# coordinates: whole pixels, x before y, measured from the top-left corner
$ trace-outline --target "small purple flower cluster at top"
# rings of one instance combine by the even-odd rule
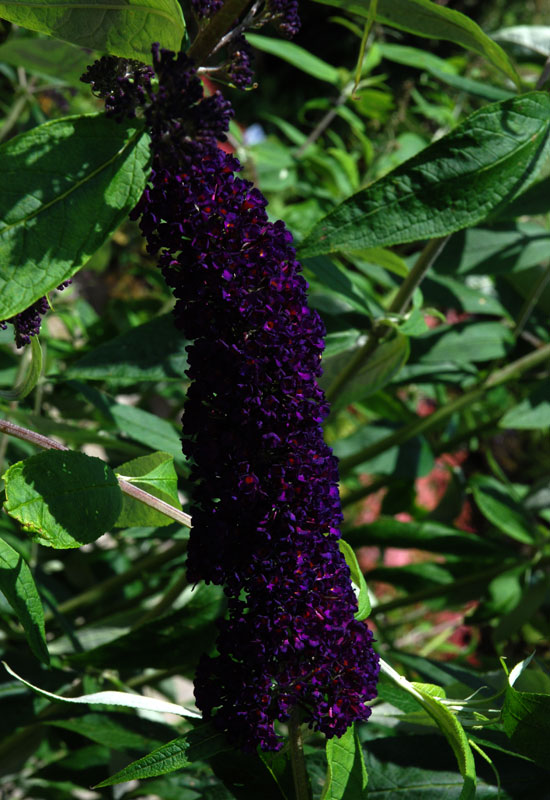
[[[7,330],[7,323],[11,323],[14,327],[15,343],[18,349],[30,343],[31,337],[39,334],[41,326],[42,318],[50,309],[51,307],[47,297],[43,296],[34,303],[24,310],[8,319],[0,322],[0,329]],[[57,287],[57,292],[62,290],[71,284],[72,280],[66,280]]]
[[[306,285],[285,223],[268,221],[265,198],[251,183],[234,174],[242,168],[235,158],[219,149],[215,140],[224,140],[232,111],[219,93],[205,98],[191,61],[155,47],[153,53],[158,89],[147,85],[143,112],[151,134],[152,170],[147,188],[133,213],[176,298],[175,323],[193,343],[188,349],[190,383],[183,418],[183,450],[191,465],[193,526],[188,551],[188,578],[223,585],[228,603],[227,617],[221,622],[216,656],[201,658],[195,682],[196,705],[238,744],[248,749],[276,750],[282,745],[273,723],[286,721],[297,706],[304,721],[328,736],[342,735],[352,722],[369,718],[367,702],[375,697],[379,665],[367,624],[356,620],[357,603],[348,568],[339,547],[340,507],[336,458],[323,440],[321,425],[329,410],[318,384],[324,329],[320,316],[307,306]]]
[[[260,11],[260,15],[267,21],[271,21],[275,22],[281,32],[290,37],[295,35],[298,31],[300,27],[300,20],[298,12],[298,0],[267,0]],[[192,0],[192,5],[199,19],[207,19],[211,17],[223,7],[223,0]]]

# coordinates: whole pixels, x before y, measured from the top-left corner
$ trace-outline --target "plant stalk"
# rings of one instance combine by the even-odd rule
[[[405,279],[388,309],[388,313],[400,315],[405,313],[413,295],[433,263],[448,241],[450,236],[432,240],[425,246],[411,270]],[[387,330],[387,325],[379,323],[374,325],[365,344],[350,360],[346,366],[333,382],[326,392],[326,397],[329,403],[333,403],[348,382],[358,371],[375,350],[381,337]]]
[[[250,0],[226,0],[220,10],[213,16],[209,22],[198,34],[188,51],[188,56],[193,59],[197,66],[203,66],[218,43],[226,34],[250,3]]]
[[[151,494],[135,486],[130,482],[118,476],[118,483],[123,493],[147,505],[181,524],[186,527],[191,527],[192,522],[190,516]],[[28,442],[44,449],[52,449],[64,451],[69,451],[69,448],[50,438],[5,420],[0,420],[0,432],[7,434]]]
[[[486,379],[484,383],[470,390],[460,397],[440,408],[430,415],[414,421],[394,433],[354,454],[341,460],[340,467],[342,473],[370,460],[381,453],[390,448],[402,444],[411,439],[432,429],[455,413],[462,410],[481,398],[490,389],[500,385],[520,375],[550,358],[550,344],[546,344],[533,352],[496,371]]]
[[[303,747],[303,742],[300,719],[300,710],[295,706],[291,712],[288,726],[289,734],[290,755],[295,791],[295,800],[312,800],[311,786],[307,772]]]

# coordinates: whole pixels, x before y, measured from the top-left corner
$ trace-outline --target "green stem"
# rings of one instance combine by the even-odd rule
[[[250,3],[250,0],[226,0],[221,8],[212,18],[209,22],[199,33],[195,39],[188,52],[188,56],[193,59],[196,65],[200,66],[204,65],[220,39],[230,30],[233,25]]]
[[[153,619],[161,615],[167,608],[171,607],[174,602],[188,584],[186,573],[184,572],[167,591],[161,598],[156,605],[145,614],[133,628],[137,628],[149,622]]]
[[[550,261],[540,276],[539,280],[535,283],[530,293],[527,297],[520,311],[516,325],[514,329],[514,335],[516,338],[520,336],[535,306],[550,280]]]
[[[414,421],[394,433],[354,454],[341,460],[340,467],[342,473],[370,460],[381,453],[394,446],[401,445],[407,441],[434,428],[453,414],[466,408],[479,399],[490,389],[502,384],[520,375],[550,358],[550,344],[547,344],[490,375],[482,385],[475,387],[460,397],[440,408],[430,415]]]
[[[57,611],[62,614],[73,614],[83,607],[96,604],[104,600],[107,595],[111,594],[119,588],[139,577],[143,577],[144,572],[154,571],[159,567],[185,553],[187,546],[187,541],[180,540],[176,542],[169,548],[160,553],[156,552],[141,559],[123,573],[112,576],[79,595],[66,601],[58,606]],[[54,618],[51,612],[45,615],[46,622]]]
[[[506,572],[514,567],[518,566],[517,562],[503,562],[488,568],[446,584],[419,591],[373,607],[370,616],[373,618],[389,612],[393,610],[415,604],[426,600],[433,599],[443,596],[451,596],[472,584],[482,581],[488,582],[498,575]]]
[[[289,721],[289,735],[290,755],[295,791],[295,800],[311,800],[312,796],[310,783],[306,768],[300,719],[300,712],[298,708],[294,707],[291,713]]]
[[[15,101],[8,114],[0,130],[0,142],[7,138],[17,123],[29,100],[31,99],[27,91],[24,91]]]
[[[156,497],[135,486],[128,480],[118,477],[118,481],[121,491],[125,494],[153,508],[186,527],[191,527],[191,516],[185,513]],[[52,449],[65,451],[70,449],[54,440],[5,420],[0,420],[0,431],[45,449]]]
[[[387,487],[393,483],[391,476],[384,475],[375,480],[369,485],[362,486],[355,490],[350,492],[342,497],[341,504],[343,508],[350,506],[359,501],[383,488]]]
[[[413,295],[433,263],[448,241],[450,236],[432,240],[425,246],[411,270],[406,277],[388,309],[388,313],[400,315],[405,313]],[[381,337],[387,332],[387,326],[383,321],[374,326],[365,344],[351,359],[326,392],[327,399],[331,404],[339,396],[345,385],[362,366],[375,350]]]
[[[414,265],[404,280],[392,302],[388,312],[401,315],[406,312],[415,290],[417,289],[429,269],[450,239],[450,235],[440,238],[431,240],[423,249]]]

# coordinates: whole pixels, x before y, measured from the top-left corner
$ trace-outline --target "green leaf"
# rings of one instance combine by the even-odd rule
[[[550,740],[550,695],[519,691],[512,685],[521,665],[515,667],[510,674],[504,702],[502,709],[502,723],[505,731],[514,749],[531,759],[544,768],[548,769],[548,744]]]
[[[391,339],[378,345],[372,354],[363,364],[350,380],[346,382],[343,389],[333,403],[333,408],[338,409],[356,401],[365,399],[382,389],[397,375],[406,362],[409,354],[409,338],[398,331]],[[362,345],[357,345],[357,347],[323,360],[323,376],[320,384],[327,389],[335,381],[358,351]]]
[[[358,609],[354,616],[358,620],[364,620],[369,616],[371,609],[367,586],[362,572],[360,568],[354,551],[348,543],[340,538],[339,543],[340,549],[350,570],[352,582],[358,591]]]
[[[301,258],[337,251],[346,252],[443,236],[479,223],[492,212],[501,209],[533,181],[546,154],[550,128],[550,98],[547,93],[534,92],[517,98],[486,106],[475,112],[449,134],[426,148],[417,155],[365,189],[350,197],[316,224],[299,249]]]
[[[411,345],[411,362],[424,364],[452,362],[459,365],[465,365],[505,357],[515,340],[512,331],[500,322],[476,322],[460,323],[452,325],[441,325],[419,337],[415,338]]]
[[[43,607],[30,569],[21,555],[6,542],[0,538],[0,589],[15,612],[24,630],[28,643],[36,657],[44,663],[49,664],[49,655],[46,643]]]
[[[121,510],[121,493],[116,476],[108,465],[100,459],[70,451],[47,451],[13,464],[4,475],[6,498],[4,507],[8,514],[19,521],[32,540],[44,545],[60,549],[79,547],[96,539],[113,526]]]
[[[128,385],[142,381],[184,381],[187,364],[186,346],[188,342],[175,327],[172,314],[166,314],[134,328],[100,345],[95,349],[89,352],[69,367],[63,374],[63,379],[99,380],[116,385]]]
[[[460,12],[440,6],[431,0],[378,0],[376,19],[382,23],[419,36],[440,40],[450,41],[467,49],[478,53],[487,59],[519,86],[520,80],[515,68],[506,54],[490,37],[486,35],[476,23]],[[371,2],[367,0],[318,0],[318,2],[345,9],[350,12],[365,17],[369,14]]]
[[[190,594],[190,600],[182,607],[159,619],[155,619],[113,640],[85,652],[71,653],[68,657],[69,662],[77,667],[92,666],[109,669],[109,665],[116,663],[118,668],[138,669],[143,668],[168,669],[176,666],[180,674],[194,673],[201,653],[210,651],[214,644],[217,634],[216,620],[224,613],[224,597],[221,587],[200,583]],[[185,648],[180,646],[185,640]]]
[[[470,482],[475,501],[483,515],[497,528],[516,540],[528,544],[533,544],[537,538],[534,524],[522,507],[511,495],[507,486],[491,476],[475,475]]]
[[[507,552],[500,543],[497,545],[474,534],[450,527],[437,522],[423,521],[402,522],[390,517],[381,517],[367,526],[359,526],[345,531],[345,539],[355,548],[366,545],[378,545],[383,547],[414,548],[443,554],[467,556],[478,558],[482,556],[511,555],[513,551]]]
[[[506,413],[499,421],[499,427],[503,428],[523,430],[534,430],[544,428],[550,428],[550,381],[546,380],[541,382],[535,389],[532,394]]]
[[[190,765],[195,759],[206,760],[216,754],[230,748],[224,735],[215,731],[211,725],[207,724],[194,730],[163,745],[147,755],[133,762],[119,772],[98,784],[95,788],[104,787],[131,780],[143,779],[169,773]]]
[[[157,452],[149,455],[134,459],[119,466],[116,470],[116,475],[123,478],[137,487],[157,497],[172,506],[181,510],[181,505],[177,492],[177,477],[173,464],[173,457],[167,453]],[[149,526],[158,527],[172,524],[173,520],[160,512],[130,497],[123,495],[121,512],[115,524],[116,527],[130,527]]]
[[[78,87],[82,88],[80,77],[86,69],[93,57],[90,53],[66,43],[53,39],[39,39],[35,37],[13,38],[2,44],[0,55],[2,62],[22,67],[32,74],[62,82],[66,82]]]
[[[79,270],[121,222],[140,197],[146,182],[146,169],[149,157],[148,138],[140,128],[118,123],[99,114],[50,121],[12,139],[0,146],[0,181],[3,187],[0,206],[0,319],[6,319],[23,310]]]
[[[111,691],[101,691],[75,697],[67,697],[47,691],[27,681],[20,676],[4,662],[2,662],[8,673],[37,693],[42,696],[62,703],[111,705],[157,712],[158,713],[171,713],[181,716],[196,718],[200,718],[200,713],[185,708],[185,707],[156,698],[127,692]]]
[[[158,747],[163,742],[136,731],[136,724],[140,722],[134,715],[122,714],[89,713],[82,716],[69,719],[55,720],[48,720],[47,724],[77,733],[95,742],[115,750],[133,749],[134,750]],[[149,725],[151,720],[146,720]]]
[[[467,274],[484,275],[506,275],[528,269],[546,260],[550,246],[550,234],[541,224],[531,222],[498,224],[491,228],[481,227],[457,233],[453,238],[453,247],[445,248],[446,256],[442,253],[434,262],[433,271],[439,275],[455,277]],[[549,204],[547,199],[550,195],[550,181],[541,181],[532,188],[538,190],[535,205],[531,210],[527,198],[529,191],[519,197],[517,202],[516,215],[531,214],[537,215],[547,213]],[[512,203],[510,209],[516,204]]]
[[[35,387],[40,377],[42,370],[42,352],[39,340],[37,336],[31,337],[31,360],[21,381],[16,384],[12,390],[4,391],[0,391],[0,397],[10,400],[19,400],[25,398]]]
[[[20,26],[87,48],[94,49],[122,57],[149,62],[151,58],[151,44],[156,41],[166,48],[179,51],[185,28],[181,7],[176,0],[107,0],[98,5],[84,0],[74,0],[69,4],[56,0],[8,0],[0,3],[0,16]]]
[[[253,47],[281,58],[304,72],[316,78],[336,85],[340,84],[340,73],[337,69],[293,42],[281,39],[275,39],[256,34],[247,33],[246,38]]]
[[[420,735],[416,726],[414,733],[400,734],[392,731],[392,737],[364,742],[365,759],[369,776],[369,794],[376,800],[450,800],[457,800],[463,788],[463,779],[459,772],[453,770],[447,753],[448,747],[443,739],[435,734]],[[532,794],[527,790],[527,797],[536,797],[538,792],[544,794],[547,785],[543,776],[539,775],[530,783],[528,771],[524,770],[519,781],[514,786],[520,793],[504,791],[500,793],[494,784],[479,779],[477,786],[476,800],[518,800],[525,780],[529,781],[529,788],[535,786]],[[509,779],[514,771],[510,770]]]
[[[109,406],[109,410],[119,429],[138,442],[155,450],[166,452],[181,462],[183,458],[180,438],[173,425],[168,421],[137,407],[122,404],[112,401]]]
[[[367,784],[368,778],[361,746],[355,725],[351,725],[341,737],[334,737],[326,741],[326,753],[328,765],[327,776],[321,800],[360,800],[367,796]]]
[[[422,437],[413,437],[401,445],[388,448],[352,467],[354,470],[371,474],[381,474],[410,479],[428,474],[434,466],[434,459],[433,454],[426,440]],[[334,442],[333,446],[335,455],[340,459],[354,458],[368,447],[376,447],[378,443],[383,441],[397,429],[397,425],[383,425],[373,424],[369,426],[363,426],[351,435]]]
[[[380,265],[389,271],[394,273],[402,277],[406,277],[409,272],[408,268],[405,262],[402,258],[392,251],[384,248],[377,247],[371,248],[361,251],[360,255],[365,261]]]
[[[492,38],[499,42],[503,42],[521,47],[534,52],[546,58],[550,55],[550,26],[540,25],[519,25],[499,30],[492,34]]]
[[[464,730],[462,726],[454,714],[435,696],[440,688],[430,685],[426,687],[422,684],[413,684],[399,674],[381,658],[381,669],[386,676],[393,679],[397,685],[412,695],[435,722],[449,743],[455,755],[462,776],[464,781],[459,800],[472,800],[476,793],[476,775],[474,758]]]
[[[494,643],[507,641],[527,623],[531,622],[545,601],[550,585],[549,577],[543,570],[536,570],[529,578],[515,607],[501,616],[493,632]]]

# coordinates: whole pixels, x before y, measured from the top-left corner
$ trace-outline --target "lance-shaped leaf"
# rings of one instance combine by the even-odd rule
[[[0,3],[0,17],[28,29],[53,36],[79,46],[94,49],[122,57],[149,61],[151,56],[151,43],[156,42],[169,49],[179,50],[185,27],[181,8],[177,0],[107,0],[103,2],[84,0],[74,0],[70,3],[57,0],[8,0]]]
[[[200,718],[202,714],[174,703],[155,698],[127,692],[115,691],[102,691],[74,697],[67,697],[47,691],[27,681],[17,674],[6,662],[2,662],[9,674],[41,696],[62,703],[72,703],[88,705],[112,705],[163,713],[170,713],[187,717]]]
[[[502,209],[535,179],[541,165],[546,159],[550,134],[550,97],[547,93],[533,92],[520,97],[486,106],[473,114],[452,132],[365,189],[350,197],[316,224],[300,248],[301,257],[309,257],[337,251],[347,252],[444,236],[479,223],[491,213]]]
[[[197,760],[206,760],[219,753],[231,748],[224,734],[216,731],[211,723],[207,723],[163,745],[147,755],[133,762],[123,769],[96,786],[103,787],[131,780],[148,778],[169,773],[187,766]]]
[[[141,195],[146,181],[146,169],[149,158],[148,138],[140,127],[120,124],[99,114],[59,119],[43,124],[10,140],[0,147],[0,182],[3,188],[0,199],[0,319],[6,319],[23,310],[79,270],[124,219]]]
[[[43,607],[29,567],[21,555],[6,542],[0,538],[0,589],[15,612],[24,630],[29,644],[34,654],[45,663],[49,663],[49,655],[46,644]]]
[[[448,41],[478,53],[487,59],[510,78],[519,85],[519,77],[507,54],[472,20],[460,12],[446,8],[431,0],[377,0],[376,19],[382,23],[418,36]],[[371,0],[317,0],[323,3],[341,8],[364,17],[369,17]]]

